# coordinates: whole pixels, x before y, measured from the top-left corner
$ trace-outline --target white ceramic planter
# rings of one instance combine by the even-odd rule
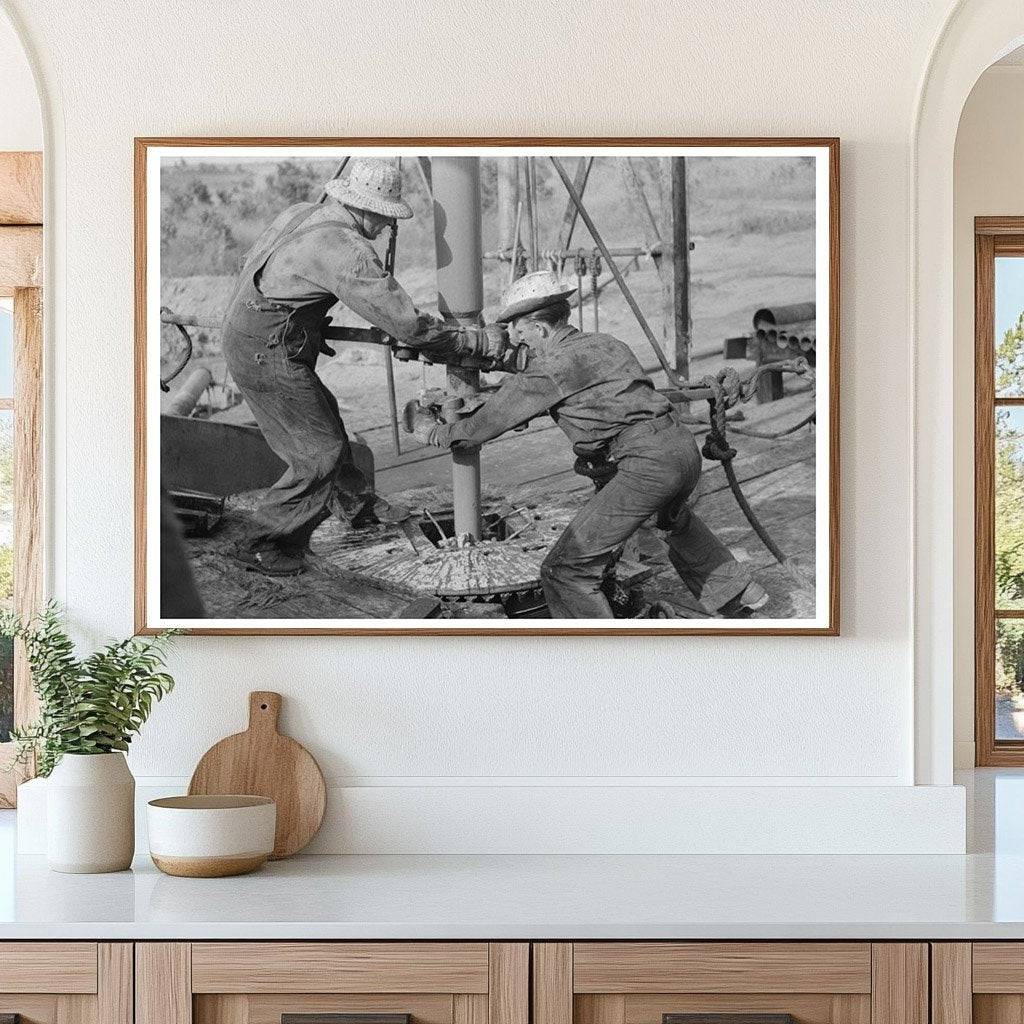
[[[100,873],[124,870],[130,867],[134,853],[134,803],[135,781],[121,752],[91,755],[64,755],[47,780],[47,863],[53,871],[72,873]]]

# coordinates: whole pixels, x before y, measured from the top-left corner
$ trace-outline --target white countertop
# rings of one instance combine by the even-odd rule
[[[41,857],[17,859],[14,872],[0,880],[0,938],[183,939],[756,939],[868,938],[893,939],[1024,938],[1024,856],[973,855],[876,857],[532,856],[396,856],[302,857],[269,865],[259,873],[234,879],[188,880],[164,876],[142,860],[132,872],[95,876],[60,875],[48,871]]]
[[[15,857],[13,812],[0,812],[0,939],[421,939],[1024,939],[1024,772],[976,772],[964,779],[969,791],[971,854],[956,856],[308,856],[270,864],[257,874],[231,879],[187,880],[161,875],[147,858],[138,857],[133,871],[108,875],[60,875],[49,871],[42,856]]]

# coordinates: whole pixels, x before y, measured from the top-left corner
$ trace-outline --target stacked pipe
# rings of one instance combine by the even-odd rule
[[[773,347],[777,350],[792,350],[802,352],[812,359],[816,349],[816,307],[814,301],[785,306],[767,307],[757,310],[753,317],[754,339],[759,343],[763,358],[770,354],[769,347]]]

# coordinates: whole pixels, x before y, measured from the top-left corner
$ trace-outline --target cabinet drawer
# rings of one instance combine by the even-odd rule
[[[93,994],[97,992],[98,970],[98,949],[96,943],[82,942],[0,942],[0,993],[50,993]]]
[[[192,990],[196,993],[323,993],[487,993],[489,959],[487,943],[296,943],[197,943],[192,945]]]
[[[0,942],[0,1018],[10,1015],[18,1017],[22,1024],[132,1024],[133,976],[133,949],[129,943],[51,942]]]
[[[408,1015],[409,1024],[529,1024],[529,946],[525,943],[442,942],[203,942],[199,943],[141,943],[136,946],[137,1024],[280,1024],[285,1014],[314,1018],[332,1014]]]
[[[891,1024],[928,1024],[928,949],[923,943],[803,942],[590,942],[582,943],[538,943],[533,946],[533,994],[534,1024]]]
[[[871,993],[871,946],[866,943],[579,943],[574,946],[573,980],[575,993],[657,993],[661,992],[706,993]]]

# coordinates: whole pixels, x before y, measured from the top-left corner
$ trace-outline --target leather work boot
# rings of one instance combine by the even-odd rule
[[[282,577],[295,576],[305,572],[308,568],[302,553],[288,552],[278,548],[269,548],[261,550],[254,550],[238,543],[233,554],[236,559],[250,571],[256,571],[272,577]]]
[[[728,561],[717,567],[711,572],[700,593],[701,604],[712,614],[718,614],[728,618],[743,612],[757,610],[764,607],[768,600],[768,595],[760,585],[752,580],[749,570],[736,561]]]
[[[381,496],[375,496],[351,517],[349,524],[353,530],[367,529],[379,525],[398,525],[411,517],[412,513],[409,509],[391,503]]]
[[[720,609],[721,616],[729,618],[760,610],[768,604],[770,597],[768,593],[759,583],[751,581],[743,592]]]

